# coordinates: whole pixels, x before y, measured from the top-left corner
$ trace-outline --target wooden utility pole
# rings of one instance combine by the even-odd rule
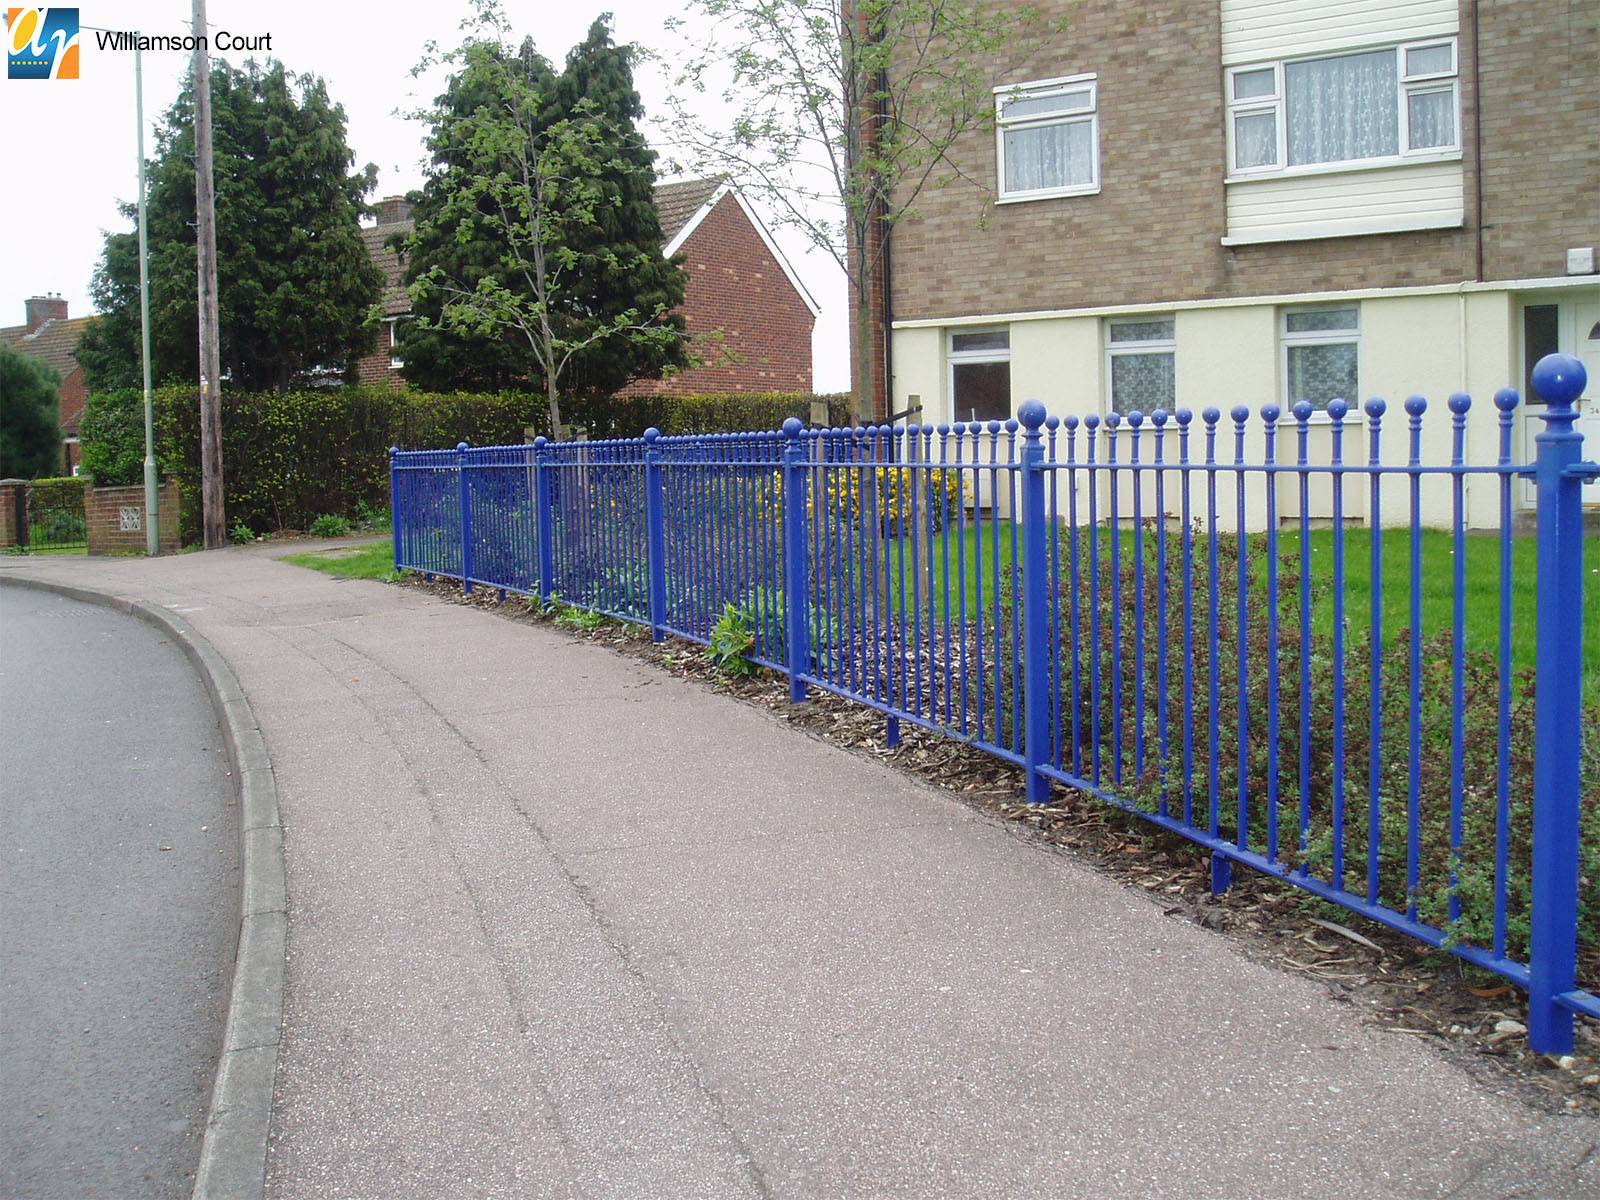
[[[218,336],[217,276],[208,33],[204,0],[193,0],[195,129],[197,237],[198,250],[199,358],[203,540],[206,550],[224,545],[225,539],[224,501],[220,419],[220,356]]]

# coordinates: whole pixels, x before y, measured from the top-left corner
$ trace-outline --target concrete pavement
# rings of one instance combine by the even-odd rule
[[[0,1194],[15,1200],[78,1200],[85,1197],[187,1197],[191,1192],[222,1031],[238,922],[236,810],[216,716],[189,662],[162,634],[129,616],[33,590],[0,589],[0,945]]]
[[[276,769],[288,876],[288,988],[267,1181],[272,1197],[579,1196],[1581,1196],[1600,1190],[1600,1122],[1544,1116],[1485,1089],[1417,1041],[1367,1028],[1316,985],[1248,961],[1220,936],[1164,916],[1148,898],[1031,844],[920,783],[800,735],[749,707],[592,646],[382,584],[337,581],[273,561],[267,547],[154,560],[19,560],[0,567],[140,597],[179,611],[229,660],[254,708]]]

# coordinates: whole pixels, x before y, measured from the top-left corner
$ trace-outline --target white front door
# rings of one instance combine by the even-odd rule
[[[1523,388],[1528,408],[1523,423],[1523,460],[1531,465],[1536,455],[1535,436],[1545,428],[1539,416],[1543,409],[1532,392],[1530,379],[1533,365],[1550,352],[1573,354],[1583,362],[1589,380],[1577,405],[1579,416],[1576,428],[1584,437],[1583,458],[1600,462],[1600,287],[1576,295],[1530,298],[1521,305]],[[1600,506],[1600,480],[1589,481],[1584,488],[1584,504]],[[1535,497],[1535,483],[1530,479],[1524,481],[1524,502],[1531,505]]]

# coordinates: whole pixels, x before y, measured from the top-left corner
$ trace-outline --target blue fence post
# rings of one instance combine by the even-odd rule
[[[469,442],[463,441],[457,445],[457,457],[460,497],[460,527],[462,580],[464,594],[472,594],[473,561],[469,479],[466,466],[466,454],[469,449]]]
[[[657,643],[664,640],[667,615],[666,596],[666,562],[661,460],[662,454],[656,443],[660,436],[659,430],[651,426],[643,435],[645,446],[645,477],[647,541],[648,606],[652,640]]]
[[[1043,404],[1036,400],[1027,400],[1019,407],[1017,416],[1025,431],[1021,459],[1023,564],[1023,704],[1027,802],[1037,804],[1049,802],[1051,785],[1040,769],[1051,756],[1048,691],[1048,624],[1050,608],[1047,580],[1047,530],[1044,452],[1040,430],[1047,416]]]
[[[1584,474],[1579,468],[1583,437],[1573,427],[1577,415],[1573,406],[1586,384],[1586,370],[1575,356],[1556,354],[1542,358],[1532,370],[1532,388],[1545,403],[1545,430],[1536,436],[1537,562],[1534,769],[1529,1015],[1529,1048],[1540,1054],[1567,1054],[1574,1045],[1574,1012],[1560,1001],[1575,988],[1578,885],[1579,881],[1583,522],[1581,492]]]
[[[401,534],[402,508],[400,496],[397,456],[399,452],[397,447],[391,446],[389,450],[390,500],[390,513],[392,536],[393,564],[396,571],[401,569],[402,549]]]
[[[541,602],[548,603],[554,590],[553,518],[549,458],[549,439],[541,435],[535,438],[535,485],[536,541],[538,560],[537,588]]]
[[[798,418],[790,417],[784,421],[782,459],[783,495],[784,598],[786,629],[786,653],[792,703],[806,699],[806,686],[801,676],[809,671],[809,641],[807,625],[809,606],[806,556],[807,534],[807,473],[806,449],[800,436],[802,427]]]

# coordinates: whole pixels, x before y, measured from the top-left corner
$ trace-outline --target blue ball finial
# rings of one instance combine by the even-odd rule
[[[1268,403],[1263,405],[1260,411],[1260,414],[1265,424],[1275,424],[1281,417],[1281,411],[1279,406],[1274,403]]]
[[[784,436],[791,439],[798,437],[802,429],[802,425],[798,418],[791,416],[785,419],[782,428],[782,432]]]
[[[1455,392],[1448,397],[1447,405],[1452,414],[1462,415],[1468,412],[1472,403],[1471,396],[1463,392]]]
[[[1017,418],[1025,429],[1032,431],[1039,429],[1043,424],[1046,418],[1046,410],[1042,403],[1035,399],[1027,399],[1017,409]]]
[[[1219,409],[1214,406],[1208,406],[1201,412],[1202,420],[1208,425],[1215,425],[1220,418],[1221,414]]]
[[[1414,418],[1420,418],[1425,412],[1428,406],[1426,398],[1418,393],[1408,397],[1404,403],[1405,411]]]
[[[646,429],[643,435],[643,439],[646,444],[654,444],[661,435],[659,429],[653,426]]]
[[[470,448],[468,441],[460,441],[457,447],[458,452],[465,452]]]
[[[1242,425],[1246,423],[1251,412],[1247,406],[1241,404],[1233,407],[1230,414],[1232,418],[1237,424]]]
[[[1380,419],[1386,411],[1386,401],[1381,397],[1372,397],[1364,404],[1364,410],[1370,419]]]
[[[1521,401],[1516,389],[1504,388],[1497,391],[1494,396],[1494,403],[1500,411],[1508,413],[1514,410]]]
[[[1329,402],[1326,410],[1331,420],[1337,423],[1343,420],[1349,410],[1349,406],[1343,399],[1335,398]]]
[[[1313,415],[1314,407],[1309,401],[1299,400],[1292,407],[1292,413],[1297,422],[1304,424]]]
[[[1548,405],[1561,408],[1570,407],[1582,394],[1587,383],[1587,372],[1580,360],[1571,355],[1558,353],[1544,356],[1535,365],[1531,374],[1533,392]]]
[[[536,449],[541,449],[549,444],[549,439],[543,435],[538,435],[534,440],[534,445]]]

